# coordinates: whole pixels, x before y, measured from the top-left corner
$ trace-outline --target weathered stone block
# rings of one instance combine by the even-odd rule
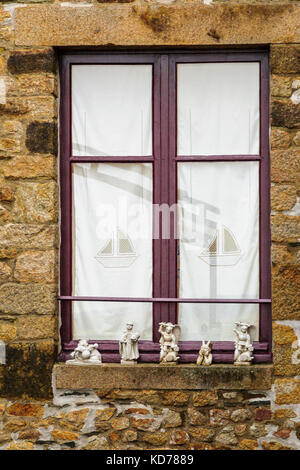
[[[130,423],[129,419],[124,417],[119,417],[121,418],[116,418],[111,421],[112,428],[116,430],[122,430],[128,428]]]
[[[7,414],[14,416],[18,416],[25,417],[23,416],[33,417],[37,417],[41,418],[43,416],[44,410],[44,406],[30,403],[25,404],[21,402],[17,402],[10,405],[7,408]]]
[[[164,417],[163,424],[164,427],[167,428],[171,428],[180,426],[182,423],[181,414],[172,410],[168,410]]]
[[[272,151],[271,156],[271,181],[276,182],[285,182],[289,183],[296,182],[300,180],[300,151],[295,149],[284,151]]]
[[[10,283],[5,283],[0,288],[0,309],[3,313],[18,314],[27,314],[31,313],[42,314],[51,314],[55,312],[56,308],[56,287],[54,286],[30,284],[25,285]]]
[[[289,326],[279,324],[275,322],[273,324],[273,340],[275,345],[290,345],[295,341],[297,340],[297,337],[293,328]]]
[[[266,408],[257,408],[254,413],[256,422],[257,421],[270,421],[272,417],[272,413],[270,409]]]
[[[27,251],[20,254],[17,258],[14,274],[15,279],[20,282],[50,283],[55,281],[55,255],[54,251]]]
[[[193,427],[189,429],[189,434],[193,441],[198,442],[211,442],[213,439],[215,435],[215,430],[211,428],[199,427]]]
[[[300,49],[299,45],[271,45],[271,69],[273,73],[295,73],[300,72]]]
[[[286,131],[282,129],[276,128],[274,127],[271,131],[271,140],[270,138],[271,144],[271,149],[286,149],[290,146],[291,142],[291,138],[290,134]]]
[[[12,269],[7,263],[1,262],[0,263],[0,281],[6,281],[11,280],[12,276]]]
[[[218,400],[218,395],[216,391],[203,391],[199,392],[195,392],[193,395],[193,402],[194,406],[199,407],[216,404]]]
[[[292,78],[288,76],[274,75],[272,75],[271,80],[271,94],[272,96],[283,97],[290,97],[292,93]]]
[[[173,391],[169,392],[165,392],[162,396],[162,402],[165,404],[175,406],[181,406],[187,403],[189,398],[189,396],[186,392],[178,391]]]
[[[300,104],[295,104],[291,101],[278,100],[274,100],[272,104],[271,110],[272,124],[274,126],[292,128],[300,126]]]
[[[35,248],[40,249],[53,248],[56,244],[56,227],[53,225],[48,226],[36,225],[12,224],[7,224],[7,225],[0,227],[0,252],[2,258],[7,258],[14,257],[19,249],[33,249]]]
[[[281,185],[273,185],[271,188],[271,209],[281,211],[287,211],[291,209],[296,204],[297,192],[296,187],[291,185],[283,184]]]
[[[52,122],[40,122],[34,121],[28,125],[26,132],[26,145],[30,152],[45,153],[57,153],[57,125]]]
[[[289,447],[284,445],[277,441],[263,441],[262,444],[263,449],[266,450],[270,451],[281,450],[279,451],[286,450],[295,450],[291,447]]]
[[[2,385],[0,389],[0,396],[11,397],[20,397],[25,396],[33,398],[50,398],[52,393],[51,384],[51,378],[53,363],[56,356],[56,349],[53,340],[49,341],[41,341],[33,343],[11,343],[7,344],[6,353],[6,365],[3,371]]]
[[[298,22],[298,8],[290,4],[282,5],[231,5],[223,4],[205,5],[201,3],[159,5],[135,5],[134,10],[131,5],[96,5],[79,8],[63,8],[58,4],[46,6],[30,7],[17,9],[15,16],[15,42],[24,46],[41,45],[70,46],[79,44],[88,46],[113,44],[118,45],[173,45],[258,44],[263,44],[291,42],[299,40]]]
[[[5,450],[13,451],[17,450],[26,451],[30,450],[34,450],[34,445],[32,442],[24,441],[20,441],[18,442],[12,441]]]
[[[189,436],[187,432],[185,431],[177,430],[172,433],[171,436],[170,444],[173,445],[183,445],[189,442]]]
[[[13,216],[15,221],[20,222],[35,222],[39,223],[52,222],[56,220],[56,186],[55,182],[39,183],[26,182],[18,185],[15,195],[15,201],[13,209]]]
[[[74,432],[67,431],[63,431],[58,429],[56,429],[51,432],[51,434],[52,438],[56,441],[60,441],[58,442],[65,441],[75,441],[79,438],[79,434]]]
[[[271,217],[271,231],[272,241],[279,242],[290,242],[294,243],[298,241],[300,232],[300,221],[299,217],[282,215],[275,215]]]
[[[0,317],[0,340],[6,342],[14,340],[16,336],[16,324],[15,319],[11,318],[4,318]]]
[[[100,421],[106,421],[110,419],[115,413],[116,409],[115,407],[106,407],[108,408],[100,409],[96,410],[96,414],[95,419],[99,420]]]
[[[168,434],[165,432],[157,432],[153,433],[145,432],[141,437],[143,441],[153,445],[161,445],[167,442]]]
[[[54,53],[52,49],[41,49],[39,50],[20,50],[12,51],[9,56],[7,65],[10,73],[14,74],[18,74],[38,72],[55,72],[55,57]]]
[[[56,318],[52,316],[45,315],[41,316],[35,315],[27,315],[25,316],[21,316],[17,318],[17,333],[18,339],[26,340],[35,339],[43,339],[52,338],[55,336]]]
[[[276,404],[280,405],[291,404],[295,404],[300,403],[300,383],[299,379],[295,378],[290,379],[288,378],[283,378],[281,379],[276,379],[275,382]]]
[[[34,74],[24,74],[15,76],[14,79],[9,82],[7,92],[8,96],[12,96],[16,95],[23,96],[37,96],[50,95],[55,92],[55,83],[54,76],[47,74],[36,73]]]
[[[194,408],[188,408],[187,413],[190,425],[196,425],[198,426],[203,424],[208,421],[208,417],[202,412],[197,410]]]
[[[244,422],[248,420],[252,417],[252,414],[250,410],[241,408],[241,409],[234,410],[231,414],[231,420],[235,422]]]
[[[133,442],[137,440],[138,439],[138,435],[136,431],[132,430],[125,430],[122,436],[122,441],[125,442]]]
[[[6,164],[3,165],[3,175],[7,178],[20,178],[24,179],[28,178],[45,177],[56,177],[56,161],[54,157],[26,156],[16,157],[12,159]]]
[[[241,449],[248,450],[256,450],[258,447],[258,443],[256,440],[248,439],[242,439],[239,444],[239,446]]]
[[[296,265],[297,263],[297,254],[299,251],[296,247],[285,245],[281,245],[273,243],[272,246],[272,262],[273,266],[283,266]]]
[[[272,290],[273,300],[272,309],[273,319],[276,320],[299,319],[300,311],[299,299],[300,277],[300,270],[296,267],[288,267],[280,269],[274,269],[272,277]]]

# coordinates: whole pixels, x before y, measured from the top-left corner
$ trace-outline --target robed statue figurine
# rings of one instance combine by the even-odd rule
[[[121,358],[121,364],[133,365],[136,364],[139,357],[138,345],[138,341],[140,336],[137,332],[133,332],[133,321],[128,321],[126,325],[126,329],[123,333],[121,340],[119,342],[119,350]]]

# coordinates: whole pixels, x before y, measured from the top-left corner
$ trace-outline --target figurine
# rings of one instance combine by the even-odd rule
[[[98,350],[98,345],[97,343],[89,345],[87,340],[82,339],[84,340],[80,340],[76,348],[71,354],[72,359],[66,361],[66,363],[80,365],[89,364],[98,365],[102,364],[101,354]]]
[[[200,365],[204,365],[208,366],[212,364],[212,355],[211,351],[212,349],[212,345],[211,341],[207,341],[207,344],[204,340],[199,351],[199,356],[198,356],[196,364],[199,366]]]
[[[133,321],[128,321],[126,325],[126,330],[125,330],[121,339],[119,343],[119,348],[121,359],[121,364],[134,365],[136,364],[139,357],[138,342],[140,335],[133,332]]]
[[[159,332],[161,335],[160,341],[159,339],[161,349],[160,352],[160,363],[164,364],[165,363],[174,363],[176,364],[179,358],[178,353],[179,350],[178,343],[181,331],[180,325],[175,325],[169,322],[168,323],[162,322],[159,325]]]
[[[235,322],[238,328],[233,330],[236,335],[238,339],[235,341],[234,364],[239,365],[250,365],[253,358],[252,353],[254,349],[251,343],[251,338],[248,330],[252,325],[246,324],[248,323]]]

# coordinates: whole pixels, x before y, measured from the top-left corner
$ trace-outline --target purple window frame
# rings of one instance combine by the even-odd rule
[[[269,130],[269,55],[267,51],[177,51],[121,52],[61,52],[59,59],[61,100],[60,105],[60,169],[61,235],[60,264],[60,294],[58,298],[61,305],[61,347],[60,360],[66,360],[79,341],[72,340],[72,301],[108,301],[153,302],[153,341],[139,341],[140,362],[159,362],[159,343],[158,324],[162,321],[177,322],[177,303],[254,303],[260,305],[259,341],[254,342],[254,363],[272,362],[271,278],[270,247],[270,179]],[[260,233],[259,247],[260,259],[260,286],[259,299],[178,299],[177,294],[177,242],[172,231],[170,239],[153,240],[153,298],[81,297],[72,296],[72,190],[71,165],[77,162],[114,162],[133,163],[150,162],[153,166],[153,202],[161,204],[166,203],[171,205],[177,202],[177,163],[186,161],[258,161],[260,165],[260,209],[259,213]],[[196,63],[200,62],[260,62],[260,155],[177,156],[177,83],[176,68],[178,63]],[[153,114],[153,156],[104,157],[72,156],[71,111],[71,68],[73,64],[152,64],[153,68]],[[234,343],[229,341],[214,341],[213,346],[213,363],[233,363]],[[120,362],[118,340],[90,340],[97,342],[104,362]],[[195,362],[202,341],[180,341],[180,363]]]

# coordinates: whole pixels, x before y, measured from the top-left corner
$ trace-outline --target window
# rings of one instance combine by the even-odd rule
[[[252,323],[255,362],[269,362],[271,358],[271,310],[270,267],[268,98],[269,80],[268,57],[266,52],[182,53],[84,53],[61,54],[60,165],[61,191],[61,280],[60,284],[62,359],[75,347],[77,339],[86,338],[98,342],[104,362],[119,362],[118,341],[127,320],[133,320],[140,335],[140,362],[159,362],[159,325],[160,321],[170,321],[181,325],[180,362],[195,362],[202,340],[213,340],[213,362],[233,362],[234,340],[233,328],[236,321]]]

